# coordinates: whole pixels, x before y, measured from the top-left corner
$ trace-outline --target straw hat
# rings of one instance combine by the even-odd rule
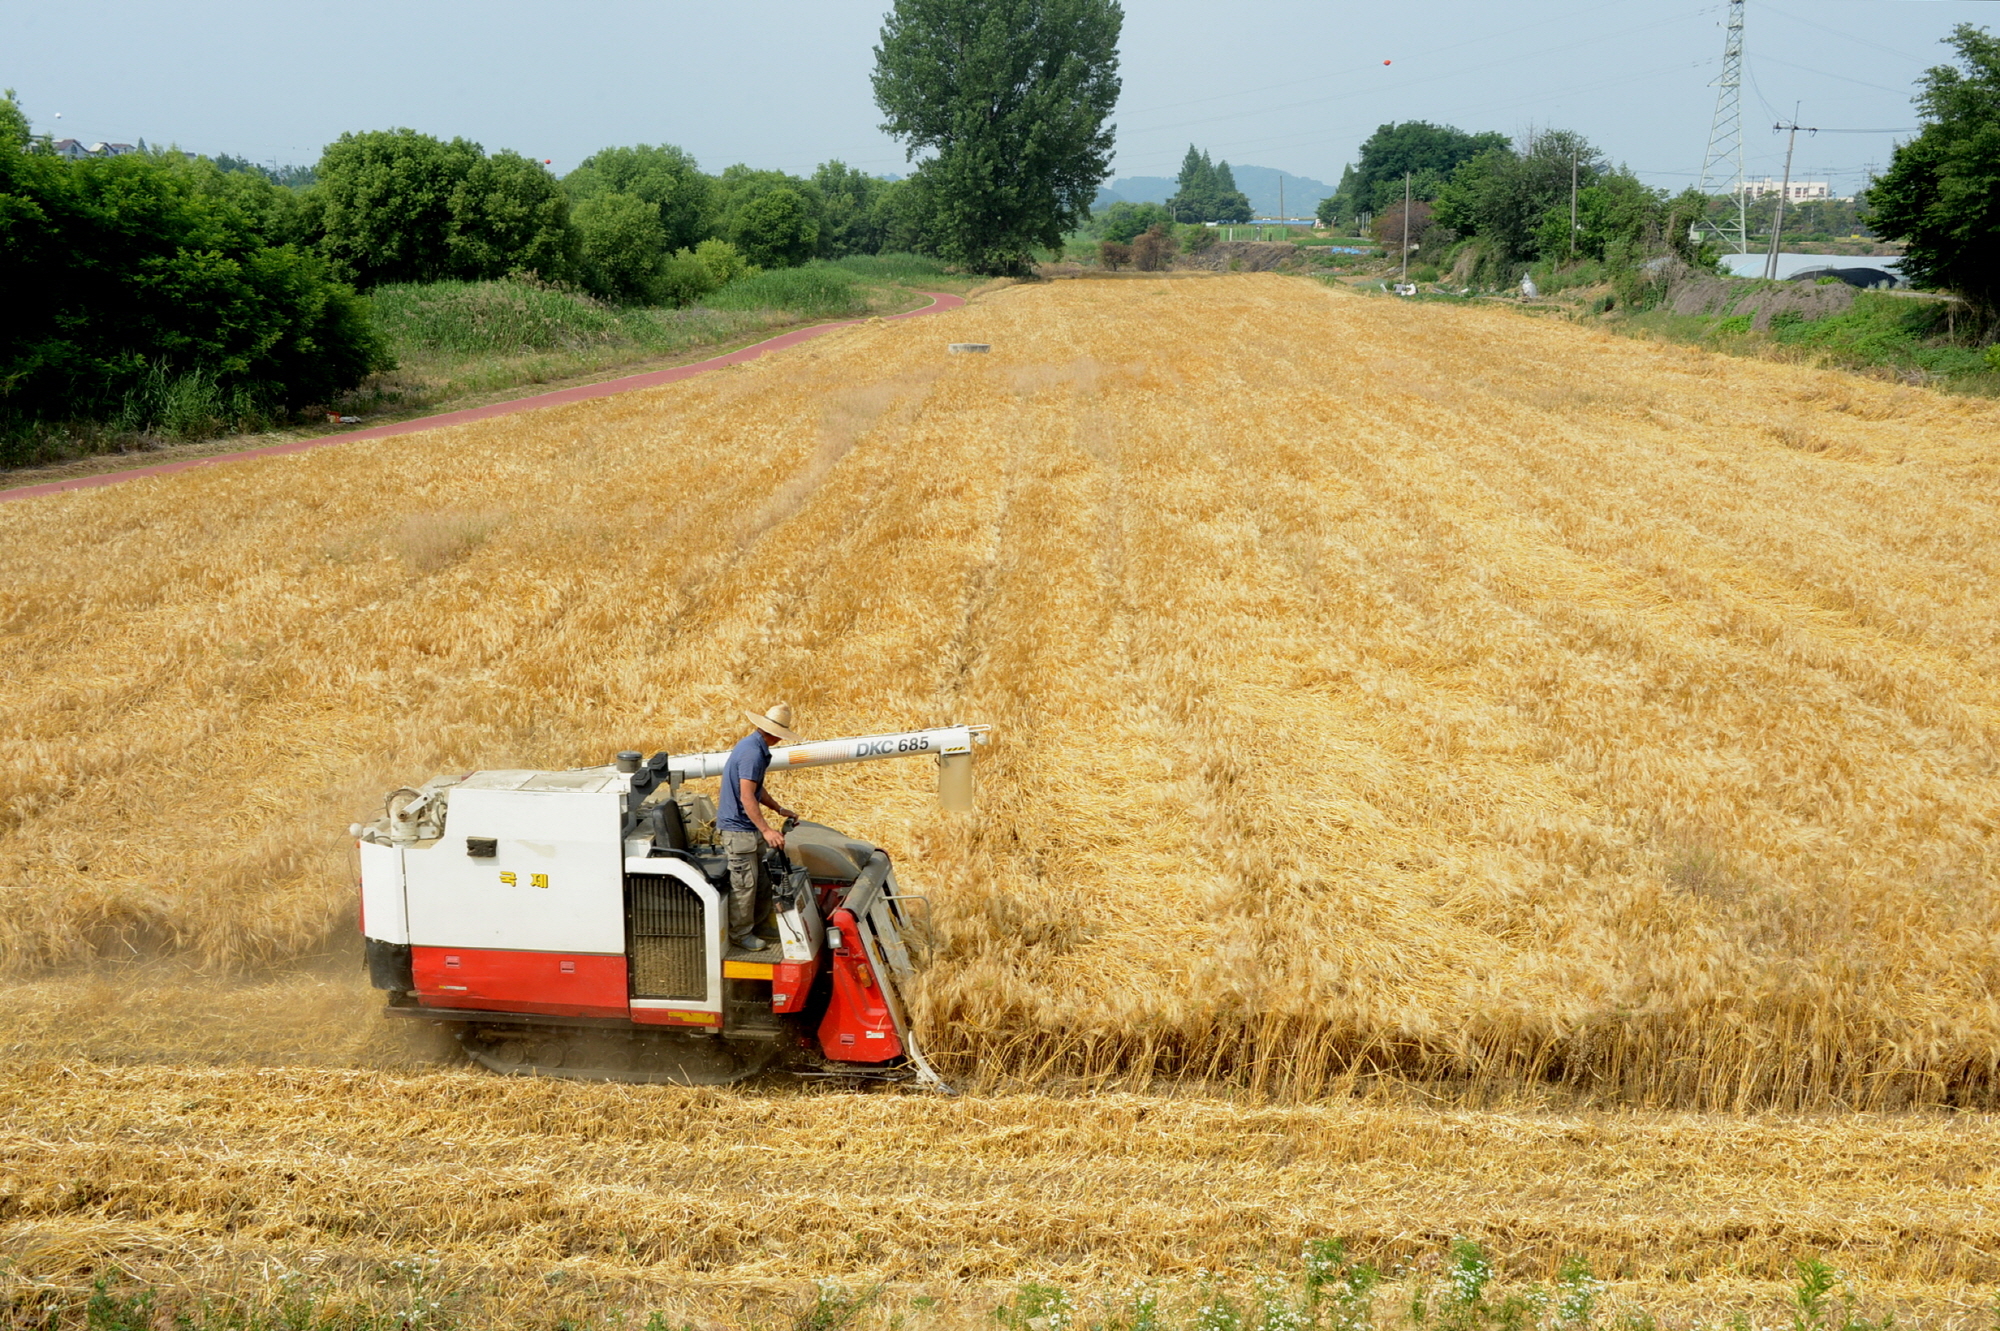
[[[789,743],[799,743],[801,738],[790,728],[793,721],[793,713],[788,703],[780,702],[768,709],[768,714],[760,714],[745,709],[744,714],[748,720],[760,730],[776,736]]]

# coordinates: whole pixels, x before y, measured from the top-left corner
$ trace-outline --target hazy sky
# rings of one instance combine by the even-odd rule
[[[550,159],[561,172],[601,145],[667,141],[683,145],[711,172],[738,161],[803,173],[832,156],[880,174],[906,170],[902,150],[879,132],[868,79],[885,0],[726,4],[631,0],[531,4],[512,0],[343,0],[329,4],[274,0],[0,1],[0,86],[15,87],[38,129],[82,139],[160,143],[307,164],[342,130],[406,126]],[[1190,140],[1225,158],[1334,181],[1360,141],[1380,122],[1416,118],[1515,133],[1536,124],[1575,128],[1656,185],[1693,184],[1707,142],[1723,38],[1720,0],[1406,0],[1365,4],[1306,0],[1126,0],[1116,173],[1171,176]],[[1832,129],[1897,130],[1913,126],[1912,79],[1947,56],[1939,42],[1958,21],[2000,26],[1995,0],[1749,0],[1744,105],[1750,175],[1781,170],[1784,142],[1768,128],[1798,105],[1800,122]],[[1887,163],[1892,133],[1802,135],[1794,175],[1853,190],[1868,165]]]

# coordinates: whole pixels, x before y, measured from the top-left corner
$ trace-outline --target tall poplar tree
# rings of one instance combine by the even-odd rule
[[[1903,271],[1915,283],[1953,291],[1988,317],[2000,318],[2000,39],[1981,27],[1961,23],[1950,38],[1963,67],[1939,66],[1926,71],[1917,103],[1923,118],[1922,131],[1911,141],[1897,147],[1888,172],[1869,190],[1868,199],[1878,235],[1907,242]]]
[[[887,132],[905,141],[911,159],[929,153],[916,170],[931,212],[925,231],[942,256],[984,274],[1018,273],[1028,268],[1033,249],[1058,247],[1064,234],[1088,218],[1098,187],[1108,174],[1114,128],[1106,124],[1119,92],[1117,43],[1124,15],[1116,0],[896,0],[875,51],[874,92]]]
[[[1240,222],[1249,221],[1251,210],[1247,197],[1238,190],[1229,163],[1213,163],[1207,152],[1198,150],[1191,144],[1185,157],[1177,181],[1177,192],[1167,205],[1175,220],[1184,223]]]
[[[1190,144],[1178,175],[1176,192],[1166,205],[1177,222],[1196,223],[1211,220],[1216,190],[1215,170],[1208,155]]]

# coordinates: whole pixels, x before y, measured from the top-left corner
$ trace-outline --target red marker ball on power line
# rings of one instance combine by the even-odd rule
[[[1383,63],[1385,66],[1389,66],[1392,62],[1389,60],[1384,60]]]

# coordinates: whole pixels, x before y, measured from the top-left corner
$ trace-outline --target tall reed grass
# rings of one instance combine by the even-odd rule
[[[951,272],[949,265],[933,257],[901,252],[890,252],[873,255],[856,255],[829,261],[829,266],[854,274],[864,279],[904,281],[929,279],[944,276]]]
[[[583,295],[521,281],[445,281],[377,287],[370,299],[374,318],[393,345],[412,352],[469,354],[506,353],[562,347],[580,348],[628,335],[628,326],[618,310]]]
[[[832,265],[814,264],[801,267],[770,270],[733,281],[702,299],[709,308],[729,310],[781,309],[805,317],[838,317],[857,313],[865,308],[865,300],[848,271]]]

